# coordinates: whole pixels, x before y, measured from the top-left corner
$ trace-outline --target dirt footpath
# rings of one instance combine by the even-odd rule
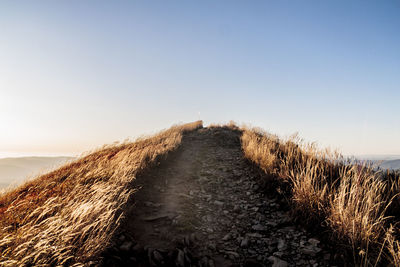
[[[137,190],[132,201],[132,208],[112,249],[105,254],[105,265],[122,266],[296,266],[329,266],[333,257],[319,240],[294,224],[281,202],[266,195],[260,186],[260,172],[252,167],[243,157],[240,145],[240,133],[227,128],[205,128],[185,135],[180,148],[159,165],[137,178],[134,186]]]

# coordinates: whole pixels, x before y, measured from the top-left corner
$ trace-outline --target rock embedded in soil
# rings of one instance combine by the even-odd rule
[[[120,250],[123,251],[130,251],[130,250],[133,245],[133,243],[128,241],[124,242],[120,247]]]
[[[267,259],[272,263],[272,267],[287,267],[288,265],[288,263],[286,261],[282,260],[279,258],[275,256],[271,256]]]

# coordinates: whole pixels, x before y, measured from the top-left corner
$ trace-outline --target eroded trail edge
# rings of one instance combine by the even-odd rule
[[[282,266],[328,266],[333,256],[319,240],[293,223],[286,209],[282,207],[281,202],[265,194],[259,184],[260,172],[256,170],[244,159],[240,144],[240,132],[224,127],[199,129],[184,136],[181,147],[165,161],[136,179],[134,186],[138,191],[134,195],[128,217],[124,220],[124,224],[111,249],[106,252],[104,264],[108,266]]]

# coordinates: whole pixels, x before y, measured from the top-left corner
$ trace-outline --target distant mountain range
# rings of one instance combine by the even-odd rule
[[[384,155],[380,156],[374,155],[364,155],[360,156],[355,156],[354,158],[358,160],[367,161],[369,161],[375,165],[376,165],[383,169],[389,169],[393,170],[400,169],[400,155]]]
[[[380,164],[378,161],[378,164],[381,168],[386,169],[400,169],[400,159],[397,159],[393,160],[388,160],[382,161]]]
[[[0,158],[0,189],[7,187],[11,185],[17,185],[26,180],[34,177],[39,174],[43,173],[58,167],[70,160],[75,159],[72,157],[18,157],[14,158]]]

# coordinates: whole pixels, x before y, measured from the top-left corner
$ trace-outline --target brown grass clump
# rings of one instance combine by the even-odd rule
[[[184,132],[194,130],[202,127],[202,121],[172,127],[150,138],[143,138],[131,143],[107,146],[47,174],[41,176],[19,187],[0,196],[0,266],[57,265],[82,265],[96,258],[107,245],[124,214],[125,206],[128,199],[134,192],[130,186],[136,175],[156,161],[158,157],[165,155],[179,146]]]
[[[385,243],[383,244],[387,244],[387,249],[389,250],[389,254],[391,258],[391,261],[394,266],[400,266],[400,243],[396,238],[394,233],[394,229],[393,225],[390,225],[389,229],[386,232]]]
[[[259,129],[252,129],[244,127],[241,139],[245,156],[252,161],[282,184],[286,194],[290,195],[294,213],[303,220],[307,218],[307,222],[317,222],[321,225],[326,225],[338,243],[346,246],[353,251],[354,263],[358,265],[373,265],[382,262],[382,255],[385,255],[384,260],[400,267],[400,248],[393,226],[388,226],[389,219],[396,224],[398,220],[399,203],[398,199],[399,185],[399,175],[393,172],[381,173],[372,166],[365,164],[346,162],[340,154],[318,150],[314,144],[306,144],[295,136],[286,140],[281,140],[276,136],[267,133]]]

